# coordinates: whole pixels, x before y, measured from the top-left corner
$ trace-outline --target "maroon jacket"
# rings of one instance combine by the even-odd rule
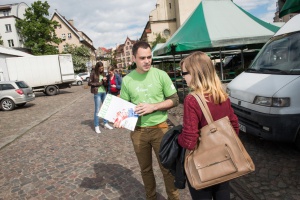
[[[182,133],[178,137],[178,141],[179,145],[186,149],[190,150],[194,149],[197,143],[199,135],[199,130],[204,126],[208,124],[197,101],[193,95],[188,94],[184,101],[184,107],[183,126]],[[207,102],[210,111],[214,121],[222,118],[228,116],[231,123],[237,134],[239,133],[238,119],[233,110],[231,106],[229,98],[226,101],[220,104],[215,104],[211,101]]]

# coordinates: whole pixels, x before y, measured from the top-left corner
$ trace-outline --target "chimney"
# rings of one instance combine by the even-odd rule
[[[67,21],[72,25],[73,27],[74,25],[74,21],[75,20],[71,19]]]

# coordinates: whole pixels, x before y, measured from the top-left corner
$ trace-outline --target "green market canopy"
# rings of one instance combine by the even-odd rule
[[[295,13],[300,12],[300,0],[287,0],[284,4],[279,14],[279,16],[280,18],[290,13]]]
[[[243,46],[247,46],[248,48],[252,45],[260,44],[260,47],[272,37],[279,27],[265,22],[255,17],[235,4],[230,0],[202,0],[198,6],[190,16],[165,44],[153,51],[153,56],[170,55],[185,53],[196,50],[209,51],[216,51],[230,49],[239,49]]]

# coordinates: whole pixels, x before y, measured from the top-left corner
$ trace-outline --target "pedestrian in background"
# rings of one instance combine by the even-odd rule
[[[107,80],[107,93],[111,94],[115,96],[119,96],[121,88],[122,79],[118,73],[115,73],[115,69],[116,70],[114,66],[110,66],[108,71]]]
[[[157,158],[164,180],[167,194],[169,199],[175,200],[179,199],[179,193],[174,184],[174,176],[160,164],[159,155],[160,144],[163,136],[168,130],[167,117],[167,110],[178,105],[179,100],[176,89],[167,73],[156,68],[151,67],[152,57],[150,44],[140,41],[133,45],[132,51],[133,53],[133,60],[136,64],[137,68],[123,78],[120,97],[137,105],[135,111],[139,116],[135,130],[136,131],[131,132],[131,138],[139,164],[144,185],[146,193],[146,200],[157,200],[155,176],[153,172],[152,153],[152,149],[153,149]],[[120,124],[115,123],[113,126],[120,127]]]
[[[94,70],[92,70],[88,84],[90,87],[91,85],[91,93],[94,94],[94,102],[95,106],[94,113],[94,120],[95,132],[97,133],[101,133],[99,126],[99,118],[98,113],[100,109],[100,107],[106,96],[106,89],[104,86],[104,84],[106,84],[107,79],[105,75],[104,74],[104,68],[103,63],[99,61],[99,62],[96,63]],[[114,129],[109,125],[107,120],[103,119],[104,127],[105,128],[110,129]]]
[[[208,106],[214,121],[222,118],[228,116],[231,123],[238,135],[239,132],[238,119],[231,106],[228,96],[224,90],[210,58],[204,52],[195,52],[190,55],[181,61],[182,76],[185,80],[189,88],[198,95],[202,95],[207,101]],[[193,95],[190,94],[186,96],[184,103],[183,126],[182,132],[178,137],[178,143],[184,148],[191,150],[195,148],[199,139],[199,130],[207,124],[207,122],[197,101]],[[220,200],[230,200],[230,194],[229,181],[199,190],[195,190],[188,182],[190,193],[194,200],[205,200],[209,199]]]

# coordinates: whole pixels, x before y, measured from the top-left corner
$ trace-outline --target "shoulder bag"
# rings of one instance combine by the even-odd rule
[[[254,171],[255,167],[253,162],[233,128],[229,119],[227,116],[215,121],[213,120],[205,99],[201,94],[199,98],[198,94],[192,93],[192,94],[197,100],[208,124],[200,129],[199,143],[195,149],[191,151],[187,151],[184,166],[187,177],[192,187],[198,190],[236,178]]]

